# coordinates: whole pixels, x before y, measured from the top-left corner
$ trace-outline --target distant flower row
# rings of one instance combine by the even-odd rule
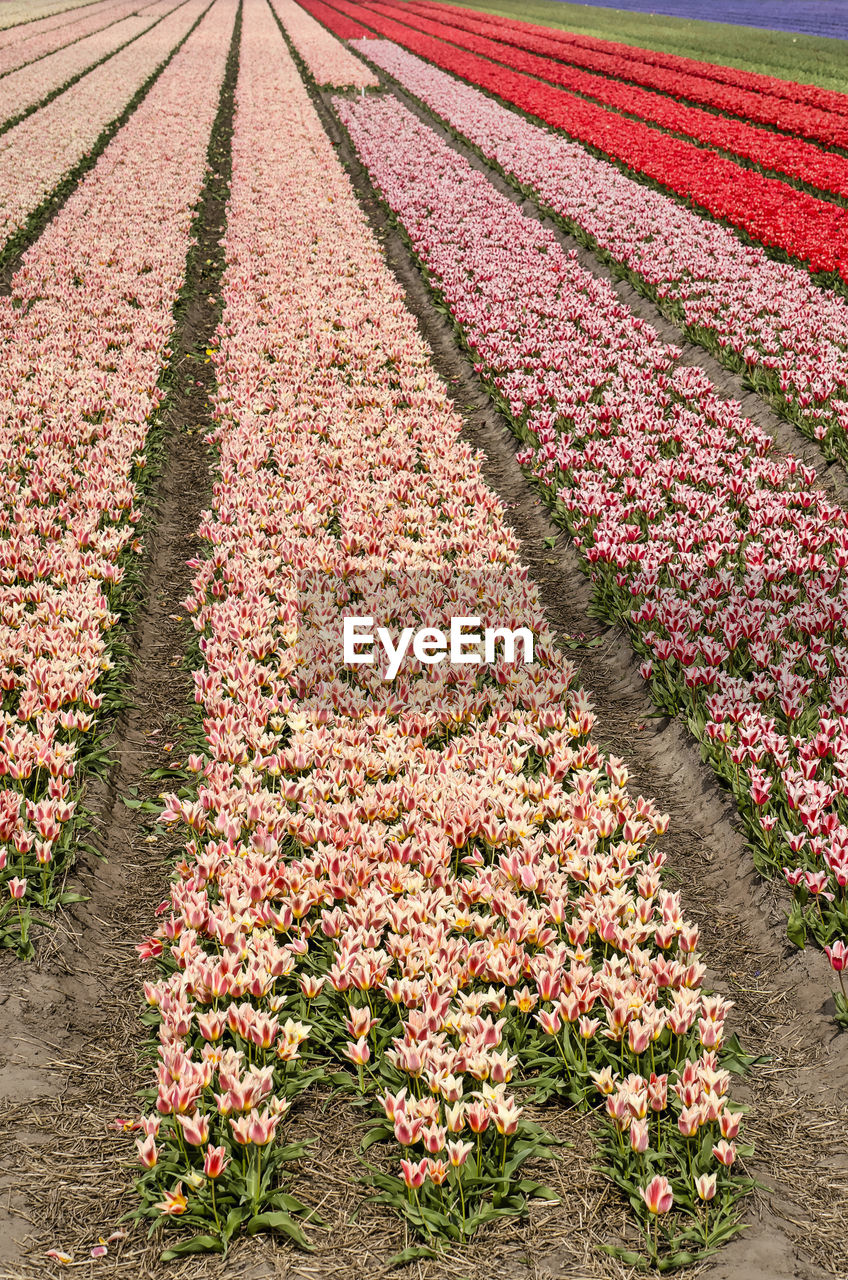
[[[409,5],[374,5],[377,10],[427,33],[459,43],[462,47],[592,99],[606,107],[635,116],[708,146],[701,162],[711,163],[711,147],[726,150],[768,169],[799,179],[828,192],[848,197],[848,159],[821,146],[759,125],[679,102],[672,96],[636,86],[626,79],[630,69],[626,65],[609,74],[594,74],[556,60],[568,55],[552,41],[535,41],[517,50],[482,35],[488,24],[472,19],[450,17],[450,26],[409,13]],[[542,58],[522,50],[552,44],[552,58]],[[848,115],[836,121],[848,139]],[[848,97],[843,104],[848,112]]]
[[[540,203],[618,262],[684,326],[689,337],[725,359],[732,358],[796,426],[848,460],[848,306],[842,298],[816,286],[803,270],[770,260],[761,250],[743,245],[730,230],[702,218],[661,193],[636,182],[566,139],[529,121],[390,42],[369,39],[356,45],[366,56],[389,73],[520,186],[537,194]]]
[[[44,3],[33,4],[27,0],[14,0],[4,6],[0,15],[0,29],[13,28],[18,25],[28,25],[44,19],[58,21],[51,15],[60,15],[85,4],[85,0],[48,0]]]
[[[0,125],[28,110],[74,77],[101,62],[121,46],[126,44],[157,22],[157,14],[130,13],[127,17],[34,63],[0,78]],[[175,8],[178,0],[173,0],[170,8]]]
[[[418,31],[369,5],[334,0],[333,7],[443,68],[495,94],[515,106],[568,133],[575,140],[597,148],[612,159],[694,203],[715,218],[724,219],[757,241],[807,263],[812,271],[836,274],[848,281],[848,209],[799,190],[688,141],[654,129],[640,120],[627,118],[537,78],[541,68],[528,75],[447,42],[449,33],[442,40]],[[304,0],[308,10],[312,0]]]
[[[134,13],[142,13],[158,7],[149,1],[138,5],[131,0],[105,0],[105,2],[85,5],[78,15],[71,15],[50,21],[28,23],[0,34],[0,74],[4,74],[16,68],[52,53]]]
[[[690,101],[717,111],[825,143],[844,145],[848,135],[848,95],[821,88],[593,38],[440,4],[414,3],[408,7],[451,28],[477,34],[508,45],[595,72],[594,79],[608,78],[644,86],[659,95]],[[391,3],[390,8],[398,12],[399,6]]]
[[[0,248],[25,225],[29,217],[94,147],[107,127],[116,119],[208,8],[208,0],[188,0],[169,16],[40,110],[31,115],[0,137]]]

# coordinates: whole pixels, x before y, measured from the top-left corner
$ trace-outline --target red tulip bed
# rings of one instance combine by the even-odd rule
[[[438,0],[409,0],[408,9],[468,30],[479,31],[523,48],[522,39],[529,36],[556,42],[560,48],[591,52],[618,59],[617,65],[620,69],[630,63],[658,68],[729,86],[768,98],[784,99],[840,116],[848,115],[846,95],[833,90],[658,51],[528,23],[452,5]],[[695,100],[706,102],[710,86],[699,84],[694,93]],[[632,74],[626,78],[637,80],[639,76]]]
[[[731,152],[762,167],[800,180],[820,190],[843,197],[848,196],[848,158],[796,136],[787,136],[750,123],[677,102],[674,97],[642,89],[621,79],[601,76],[512,50],[476,34],[483,26],[469,26],[478,19],[465,19],[461,30],[453,31],[453,17],[449,25],[410,13],[407,5],[372,4],[373,11],[396,19],[416,30],[444,38],[451,43],[537,77],[620,112],[634,116],[712,148]],[[839,117],[832,126],[843,146],[842,129],[848,139],[848,117]]]
[[[636,95],[636,102],[661,101],[661,95],[698,103],[714,111],[830,145],[844,146],[848,138],[848,101],[844,95],[804,86],[793,87],[811,89],[814,101],[796,102],[783,93],[773,94],[780,82],[761,77],[762,82],[750,87],[717,82],[712,73],[705,75],[696,63],[693,67],[665,66],[644,61],[646,51],[595,41],[592,49],[573,36],[552,31],[531,30],[521,24],[452,8],[446,14],[443,4],[375,5],[392,11],[413,26],[436,33],[434,23],[440,24],[445,39],[505,61],[493,47],[496,40],[517,50],[585,68],[595,75],[585,77],[581,84],[607,78],[644,86],[656,93]],[[469,32],[486,40],[466,43],[455,35]],[[538,61],[534,57],[519,68],[537,74]],[[425,28],[418,16],[434,20]]]
[[[475,1256],[508,1220],[548,1211],[583,1159],[556,1127],[566,1114],[580,1127],[619,1224],[605,1247],[622,1274],[693,1266],[742,1233],[756,1190],[747,1099],[731,1080],[762,1060],[739,1042],[703,887],[680,874],[659,787],[636,787],[641,767],[608,747],[612,728],[550,620],[502,495],[440,368],[459,369],[519,444],[508,460],[525,502],[569,541],[601,616],[663,717],[679,717],[700,749],[704,785],[718,777],[745,831],[744,859],[774,886],[793,944],[812,943],[829,1037],[848,1027],[848,998],[821,977],[848,964],[848,512],[798,460],[563,244],[562,226],[630,273],[690,335],[747,370],[749,381],[832,456],[848,460],[848,308],[838,292],[668,194],[710,182],[710,210],[821,271],[845,272],[845,209],[531,77],[536,62],[602,86],[606,105],[658,103],[651,119],[738,153],[762,135],[764,168],[779,155],[841,191],[843,159],[791,136],[840,128],[839,95],[435,5],[311,0],[190,0],[179,6],[96,5],[65,47],[48,23],[29,37],[60,75],[136,23],[138,37],[0,138],[0,209],[10,293],[0,299],[0,686],[0,946],[31,962],[61,906],[80,901],[73,862],[96,815],[87,790],[126,728],[115,712],[132,702],[131,617],[150,591],[144,540],[163,510],[151,461],[175,446],[167,424],[188,358],[209,367],[201,429],[210,471],[199,478],[182,605],[190,692],[173,716],[183,762],[155,771],[157,836],[170,833],[179,849],[124,948],[139,959],[139,1110],[115,1125],[127,1184],[121,1224],[84,1259],[91,1270],[116,1242],[150,1233],[163,1264],[273,1236],[269,1249],[312,1249],[327,1226],[308,1174],[319,1153],[303,1118],[318,1095],[356,1126],[362,1185],[344,1194],[392,1224],[393,1266]],[[207,328],[193,285],[211,221],[219,267],[206,279]],[[455,624],[485,633],[481,652],[456,643]],[[41,1244],[52,1267],[80,1260]],[[712,179],[684,156],[708,156]],[[660,191],[630,172],[662,174]]]
[[[617,115],[601,106],[537,78],[541,73],[555,75],[557,65],[498,45],[504,52],[499,63],[448,41],[423,32],[408,25],[405,9],[335,0],[333,5],[343,16],[358,18],[374,32],[387,37],[450,72],[494,94],[524,112],[537,117],[620,164],[740,230],[755,241],[808,265],[811,271],[848,281],[848,208],[791,188],[780,180],[743,167],[712,150],[662,132],[639,120]],[[399,11],[405,20],[395,20]]]
[[[842,298],[813,284],[805,272],[770,259],[762,250],[741,243],[729,229],[703,218],[657,190],[632,181],[615,168],[553,132],[522,118],[471,86],[463,85],[390,41],[370,40],[359,43],[357,49],[413,94],[523,190],[535,194],[543,207],[621,268],[683,327],[686,335],[734,367],[743,369],[751,383],[794,425],[823,444],[829,455],[848,459],[848,308]],[[316,0],[306,2],[317,13]]]

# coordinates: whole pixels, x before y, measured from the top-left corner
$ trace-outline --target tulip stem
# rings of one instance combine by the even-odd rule
[[[215,1188],[215,1183],[214,1179],[210,1179],[212,1209],[218,1231],[221,1232],[221,1224],[216,1205]]]

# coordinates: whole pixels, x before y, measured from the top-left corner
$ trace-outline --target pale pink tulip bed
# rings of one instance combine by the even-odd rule
[[[103,134],[187,36],[209,7],[210,0],[187,0],[161,21],[34,114],[28,116],[0,137],[0,251],[28,226],[28,220],[95,147]]]
[[[74,10],[87,8],[86,0],[13,0],[4,5],[0,17],[0,29],[12,29],[16,27],[36,27],[40,30],[52,29],[61,19],[54,15],[62,15]]]
[[[4,75],[29,63],[58,51],[71,44],[122,20],[133,13],[140,13],[151,8],[151,4],[133,4],[131,0],[121,0],[120,4],[112,0],[85,6],[78,16],[69,14],[59,18],[11,29],[0,34],[0,74]]]
[[[108,58],[121,48],[152,27],[162,16],[161,6],[154,6],[151,10],[130,13],[125,18],[38,61],[0,78],[0,129],[9,126],[10,122],[30,111],[42,101]],[[167,9],[175,9],[179,0],[172,0]]]
[[[137,553],[138,487],[144,474],[146,437],[162,393],[159,383],[168,362],[172,311],[182,282],[195,201],[202,185],[207,144],[235,15],[234,0],[216,0],[211,10],[85,181],[35,244],[12,281],[12,295],[0,300],[0,331],[4,357],[0,370],[0,512],[3,615],[0,639],[4,715],[0,731],[0,866],[13,889],[0,917],[3,941],[30,950],[30,918],[66,896],[63,883],[79,835],[79,786],[103,749],[98,733],[105,674],[113,667],[110,639],[123,608],[121,584]]]
[[[272,0],[274,11],[283,23],[294,49],[315,81],[321,85],[357,88],[373,88],[379,84],[378,78],[365,65],[360,58],[353,54],[339,41],[328,37],[327,30],[293,0]]]
[[[291,1102],[316,1078],[329,1079],[374,1117],[364,1145],[374,1194],[406,1218],[415,1236],[403,1258],[422,1257],[549,1192],[524,1166],[552,1154],[552,1139],[527,1114],[533,1092],[596,1108],[599,1158],[630,1201],[651,1258],[678,1265],[734,1234],[737,1201],[750,1184],[737,1170],[739,1118],[722,1058],[728,1000],[704,993],[697,929],[666,882],[660,837],[668,821],[649,800],[628,794],[626,764],[598,751],[591,701],[554,645],[498,501],[487,485],[403,301],[264,0],[246,0],[236,101],[222,318],[217,338],[214,444],[218,460],[213,502],[198,531],[208,545],[186,604],[196,628],[199,664],[194,677],[203,735],[187,763],[194,781],[168,798],[162,820],[185,827],[186,847],[155,932],[139,948],[158,970],[144,987],[159,1036],[157,1075],[139,1137],[141,1216],[189,1229],[163,1256],[224,1249],[235,1231],[275,1230],[301,1243],[320,1224],[285,1166],[305,1154]],[[538,636],[535,665],[519,673],[503,662],[481,677],[458,668],[437,680],[418,662],[393,683],[371,668],[343,672],[337,642],[340,619],[354,600],[399,625],[470,607],[491,620],[530,618]]]

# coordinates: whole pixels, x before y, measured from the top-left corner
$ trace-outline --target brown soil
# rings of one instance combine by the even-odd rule
[[[208,492],[209,460],[201,439],[212,367],[201,356],[218,316],[211,301],[221,264],[218,246],[225,188],[213,180],[202,213],[202,229],[165,418],[163,469],[148,540],[147,597],[134,629],[133,705],[115,729],[116,764],[107,787],[88,799],[100,815],[100,844],[109,861],[81,860],[77,875],[91,899],[60,919],[33,966],[0,956],[0,1083],[9,1100],[0,1119],[0,1280],[30,1280],[58,1273],[43,1251],[62,1246],[81,1260],[132,1205],[133,1142],[112,1127],[115,1117],[137,1113],[136,1089],[149,1078],[145,1031],[137,1020],[142,972],[133,945],[151,929],[154,908],[164,893],[173,843],[149,834],[120,799],[135,785],[138,797],[155,796],[163,784],[145,782],[145,772],[168,763],[192,689],[182,662],[187,640],[178,605],[191,579],[185,564]],[[340,129],[321,112],[465,422],[467,435],[483,452],[486,478],[502,497],[554,627],[569,645],[598,711],[597,737],[631,766],[634,789],[656,797],[673,819],[666,846],[689,913],[701,924],[711,983],[737,1001],[734,1024],[748,1050],[771,1058],[734,1091],[755,1108],[747,1130],[758,1146],[749,1171],[764,1184],[747,1209],[748,1231],[710,1264],[680,1276],[709,1275],[712,1280],[810,1280],[848,1272],[842,1210],[848,1185],[847,1107],[837,1094],[848,1058],[848,1039],[835,1035],[828,1005],[830,973],[820,953],[797,953],[784,941],[781,894],[756,880],[732,808],[678,723],[651,718],[651,706],[625,636],[590,619],[588,586],[564,537],[549,551],[542,540],[556,533],[515,463],[513,441],[439,313],[398,233],[391,229]],[[157,1262],[159,1249],[133,1228],[91,1271],[105,1276],[232,1280],[375,1279],[408,1240],[396,1217],[363,1202],[357,1154],[360,1119],[319,1090],[296,1104],[290,1132],[318,1140],[296,1178],[296,1192],[320,1211],[329,1229],[310,1231],[316,1252],[306,1256],[266,1238],[237,1242],[226,1260],[197,1258],[167,1269]],[[425,1280],[538,1280],[628,1277],[632,1273],[598,1248],[627,1236],[628,1215],[610,1184],[593,1169],[591,1121],[556,1107],[544,1109],[544,1123],[566,1142],[560,1161],[536,1172],[561,1193],[560,1205],[532,1205],[526,1222],[506,1221],[477,1235],[471,1247],[399,1272]],[[225,101],[223,147],[216,171],[227,176]]]

